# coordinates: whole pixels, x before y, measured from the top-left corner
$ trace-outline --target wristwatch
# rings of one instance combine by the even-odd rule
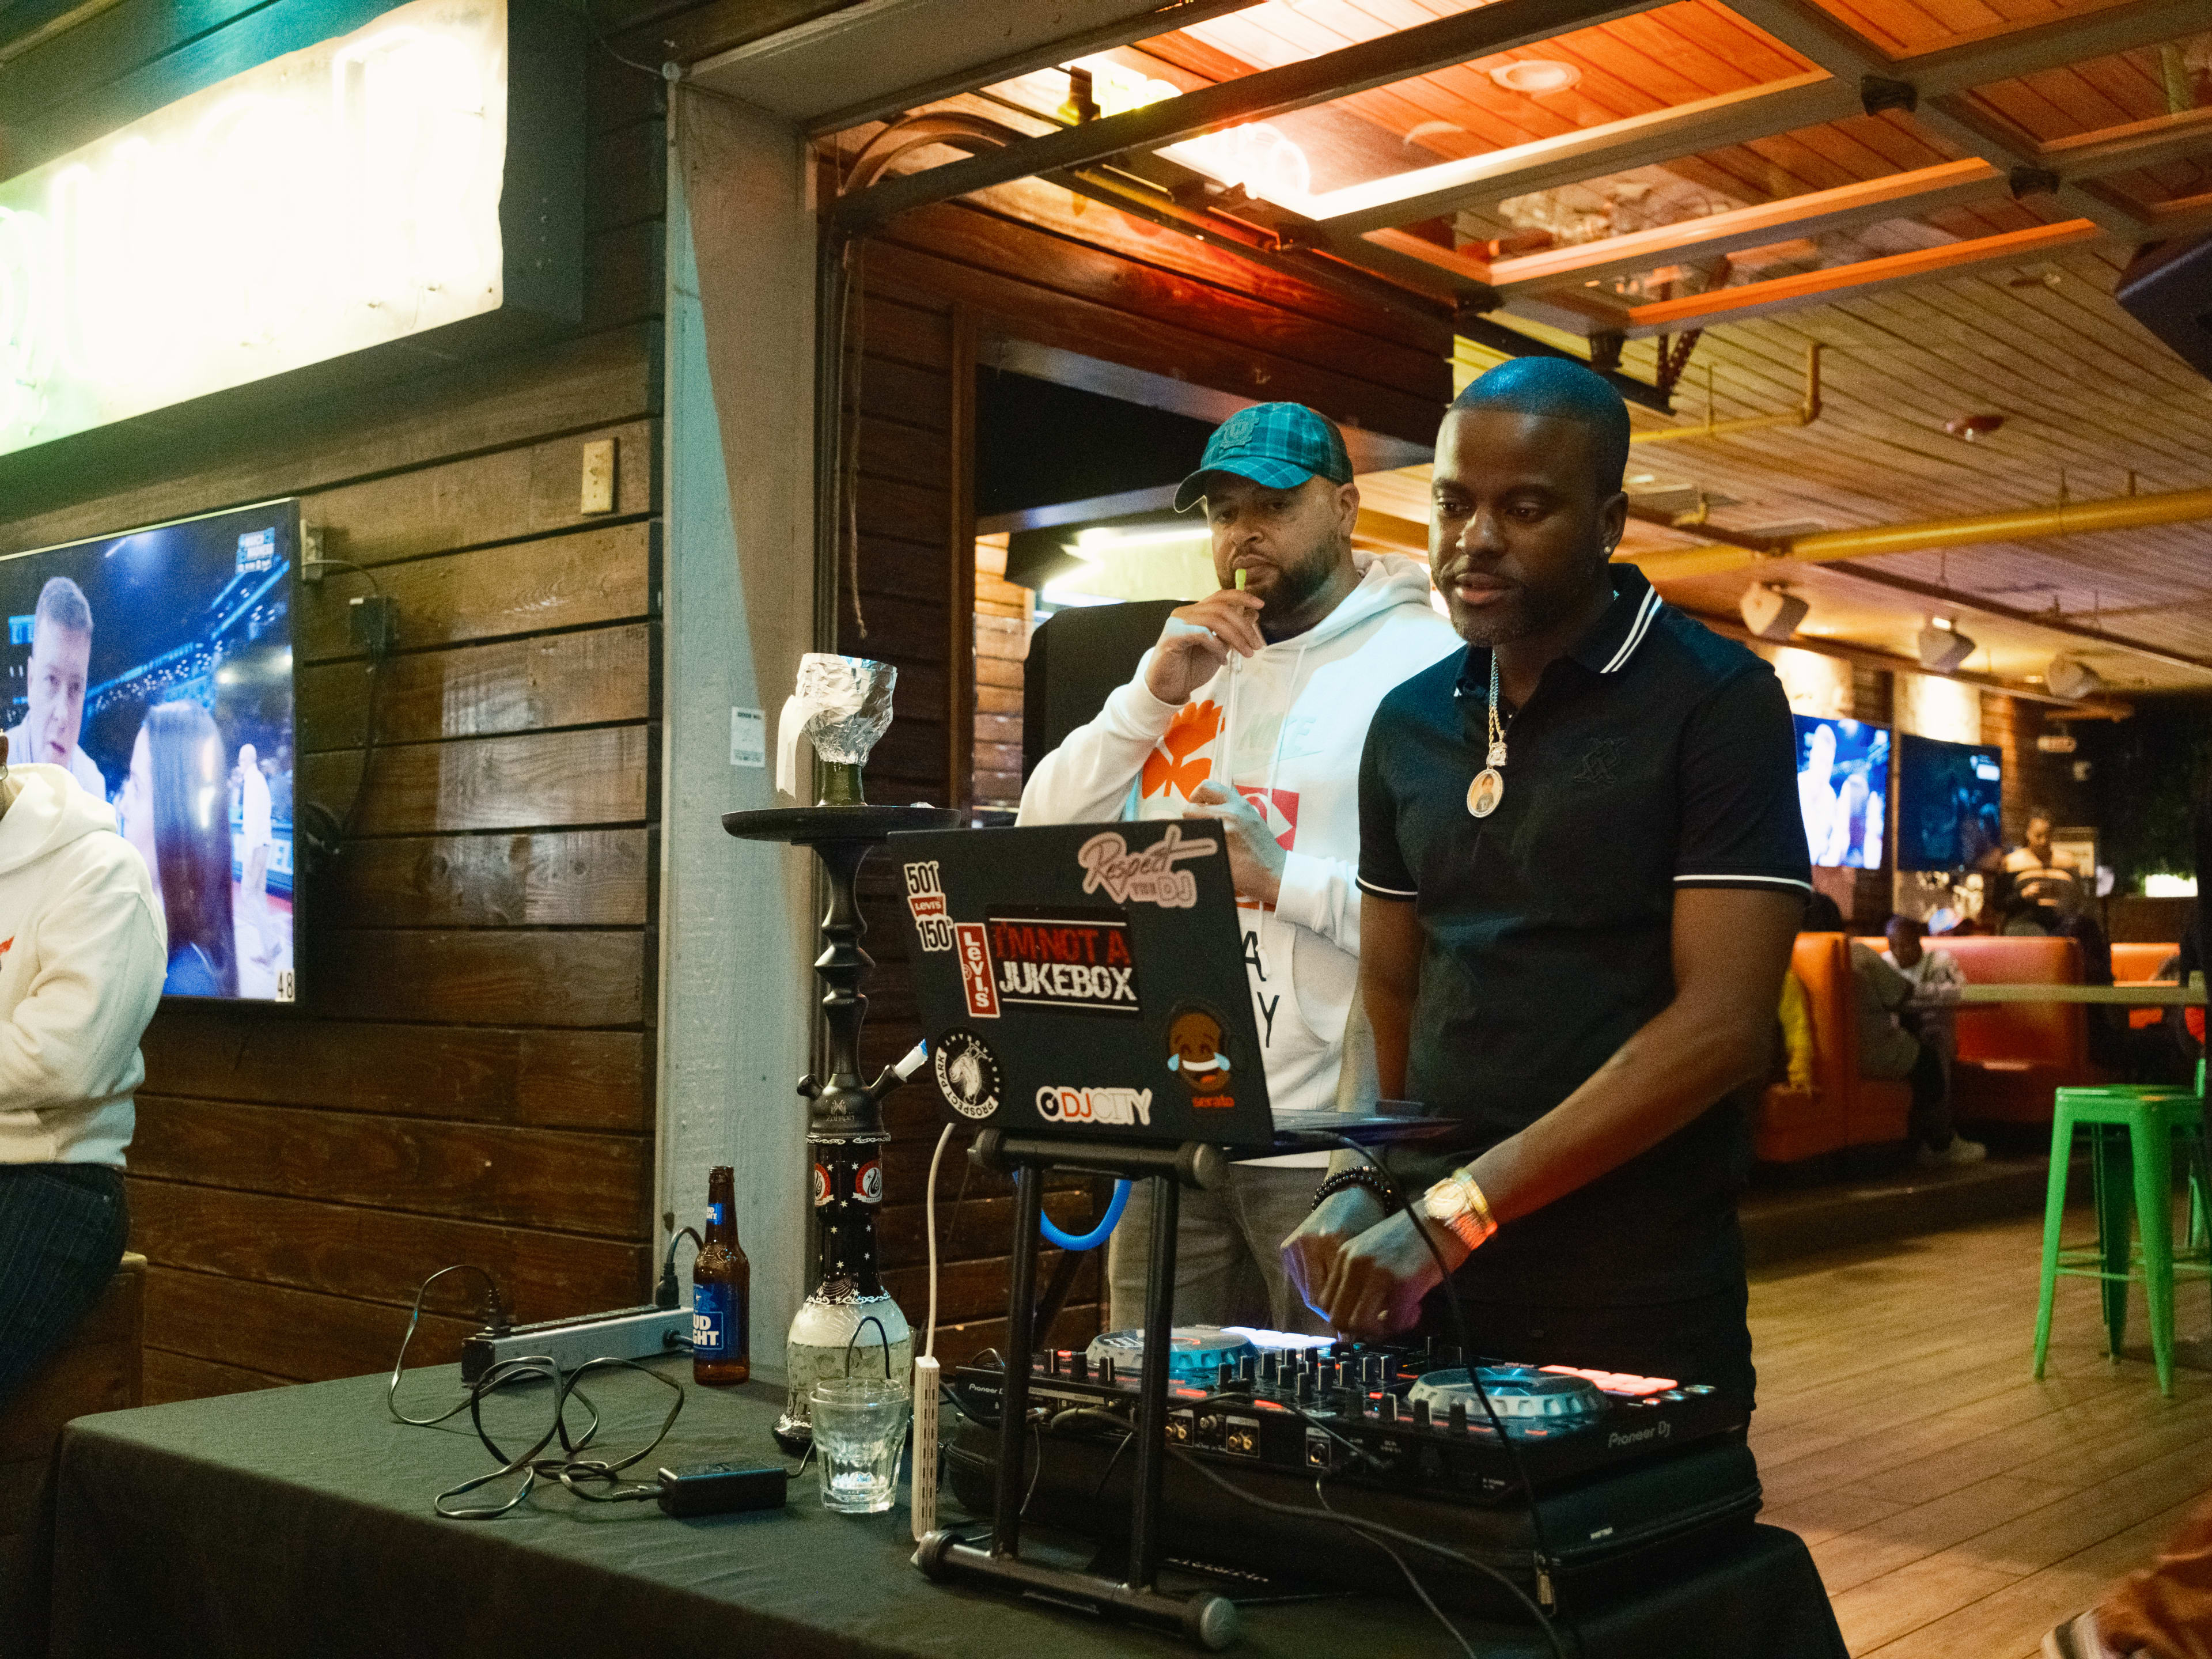
[[[1472,1252],[1498,1230],[1484,1194],[1468,1172],[1462,1171],[1435,1182],[1424,1194],[1421,1204],[1424,1214],[1451,1232],[1468,1249]]]

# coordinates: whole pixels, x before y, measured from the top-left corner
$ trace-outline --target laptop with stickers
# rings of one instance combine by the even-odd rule
[[[894,835],[883,849],[902,895],[929,1064],[921,1076],[959,1118],[1017,1133],[1164,1146],[1204,1141],[1249,1157],[1333,1145],[1313,1133],[1277,1133],[1273,1121],[1223,830],[1214,823],[1171,820]],[[1396,1115],[1332,1118],[1329,1129],[1364,1140],[1405,1139],[1419,1109],[1405,1105]]]

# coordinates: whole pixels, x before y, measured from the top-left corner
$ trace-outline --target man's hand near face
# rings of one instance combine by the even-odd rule
[[[1180,705],[1215,674],[1232,653],[1248,658],[1267,645],[1257,619],[1265,602],[1258,594],[1225,588],[1200,601],[1176,609],[1171,614],[1146,672],[1146,690],[1161,702]]]

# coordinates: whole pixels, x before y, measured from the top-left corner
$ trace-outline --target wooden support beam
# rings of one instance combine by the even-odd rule
[[[1682,299],[1638,306],[1630,310],[1628,334],[1634,338],[1741,320],[1829,302],[1838,296],[1951,276],[1978,265],[2032,259],[2103,235],[2102,228],[2087,219],[2078,219],[1718,290]]]
[[[1858,86],[1817,70],[1539,140],[1348,186],[1311,198],[1304,210],[1334,232],[1358,234],[1538,191],[1859,113]]]
[[[1158,149],[1218,130],[1295,111],[1650,9],[1660,0],[1490,0],[1490,3],[1279,67],[1252,74],[919,173],[891,177],[840,200],[835,211],[841,228],[855,234],[874,230],[900,213],[1016,179],[1096,163],[1127,151]]]
[[[2064,177],[2083,177],[2161,165],[2212,151],[2212,106],[2201,107],[2040,144],[2034,152],[2038,163]]]
[[[1492,286],[1507,294],[1612,276],[1669,264],[1692,263],[1790,237],[1806,237],[1901,216],[1920,215],[2005,189],[2005,174],[1983,160],[1972,159],[1915,170],[1595,241],[1494,262],[1488,268]]]

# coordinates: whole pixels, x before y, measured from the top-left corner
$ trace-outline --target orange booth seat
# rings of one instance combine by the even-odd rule
[[[2047,1125],[2053,1115],[2053,1091],[2059,1087],[2087,1085],[2107,1080],[2089,1061],[2087,1010],[2080,1004],[2022,1003],[1961,1007],[1956,1016],[1958,1050],[1954,1076],[1954,1109],[1960,1121]],[[2063,938],[1974,936],[1929,942],[1952,954],[1969,983],[2081,983],[2083,976],[2079,947]]]
[[[1814,1087],[1809,1092],[1779,1085],[1768,1088],[1762,1099],[1754,1133],[1754,1156],[1765,1164],[1791,1164],[1857,1146],[1905,1140],[1911,1096],[1905,1082],[1863,1079],[1858,1071],[1854,979],[1850,968],[1847,938],[1842,933],[1802,933],[1796,939],[1790,967],[1808,992],[1814,1041]]]
[[[2132,942],[2115,944],[2112,946],[2114,978],[2116,984],[2142,984],[2172,981],[2170,977],[2161,981],[2159,971],[2179,954],[2179,944]],[[2152,1007],[2128,1009],[2128,1018],[2130,1028],[2140,1030],[2160,1024],[2166,1011]]]

